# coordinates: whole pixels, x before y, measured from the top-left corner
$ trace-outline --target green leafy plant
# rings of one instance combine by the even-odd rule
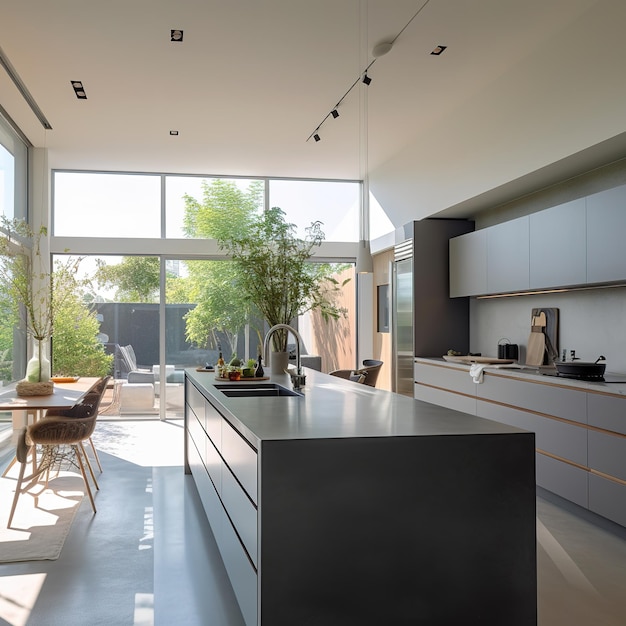
[[[304,240],[295,236],[296,226],[286,221],[284,211],[276,207],[250,217],[245,231],[219,234],[218,243],[230,256],[235,267],[235,283],[247,305],[247,311],[257,309],[270,327],[280,323],[289,324],[300,315],[312,310],[319,310],[326,321],[344,316],[345,310],[336,306],[333,297],[345,284],[347,280],[340,284],[333,276],[337,269],[329,264],[317,264],[310,261],[314,248],[319,247],[325,236],[318,220],[308,226]],[[284,353],[287,349],[287,332],[280,330],[272,335],[274,349]]]

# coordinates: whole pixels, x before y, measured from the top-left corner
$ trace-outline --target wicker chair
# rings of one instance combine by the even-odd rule
[[[69,410],[55,411],[49,410],[45,417],[20,432],[17,445],[16,458],[21,465],[7,527],[11,525],[20,494],[26,491],[45,473],[47,482],[50,470],[66,461],[80,470],[94,513],[96,509],[94,499],[85,468],[86,465],[97,490],[99,488],[92,468],[84,448],[83,442],[90,438],[95,428],[99,405],[110,377],[107,376],[98,380],[84,395],[79,402]],[[38,444],[41,448],[41,456],[31,476],[24,476],[29,454],[35,455]]]

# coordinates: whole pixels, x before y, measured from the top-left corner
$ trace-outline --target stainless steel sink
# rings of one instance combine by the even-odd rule
[[[302,397],[303,394],[278,384],[274,383],[232,383],[230,384],[216,384],[215,388],[228,397],[276,397],[280,396],[287,397]]]

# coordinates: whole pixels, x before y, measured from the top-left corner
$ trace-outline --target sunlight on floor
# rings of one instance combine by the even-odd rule
[[[112,455],[140,466],[148,467],[183,466],[183,457],[184,425],[181,420],[171,421],[110,421],[98,420],[93,439],[99,452]]]
[[[38,597],[46,578],[46,573],[38,573],[24,575],[4,576],[0,577],[0,620],[11,626],[26,626],[32,609]]]
[[[153,594],[137,593],[135,596],[135,609],[133,626],[152,626],[154,623],[154,598]]]

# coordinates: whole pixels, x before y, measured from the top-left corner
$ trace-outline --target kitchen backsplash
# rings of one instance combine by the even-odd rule
[[[497,356],[497,344],[502,337],[520,345],[520,362],[524,362],[530,332],[532,307],[555,307],[559,309],[559,355],[564,349],[576,351],[576,356],[586,361],[594,361],[600,354],[607,358],[607,371],[626,373],[626,287],[618,287],[532,296],[524,296],[478,300],[473,297],[470,302],[470,352],[479,352],[486,356]]]

